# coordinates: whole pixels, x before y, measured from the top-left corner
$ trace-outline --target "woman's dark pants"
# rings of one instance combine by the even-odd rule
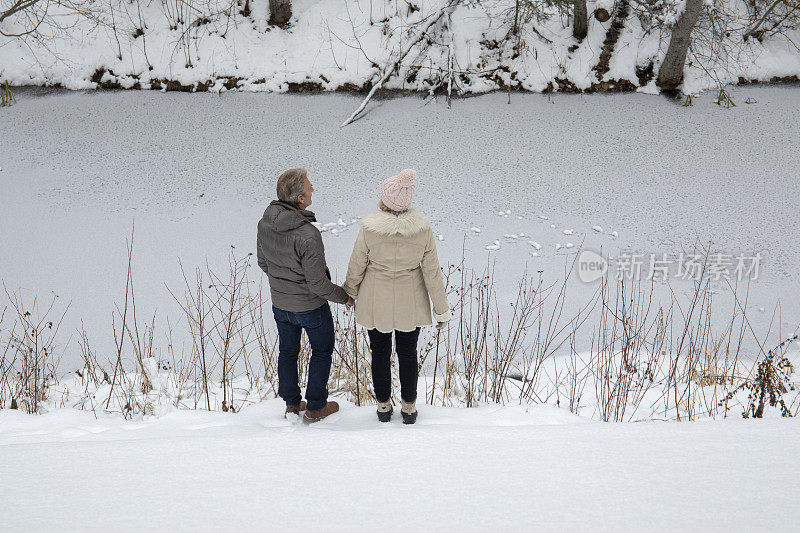
[[[417,344],[420,331],[419,327],[410,332],[394,330],[396,349],[398,356],[402,399],[407,402],[415,402],[417,395],[418,367],[417,358]],[[372,355],[372,373],[375,396],[380,403],[389,401],[391,394],[391,369],[392,333],[383,333],[375,329],[369,329],[368,333]]]

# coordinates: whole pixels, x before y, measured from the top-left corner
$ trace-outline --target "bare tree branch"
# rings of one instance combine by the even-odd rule
[[[11,16],[32,6],[38,3],[41,0],[15,0],[11,7],[5,11],[0,14],[0,22]]]
[[[778,5],[785,2],[787,0],[774,0],[772,4],[768,7],[760,19],[758,19],[744,34],[742,38],[746,40],[750,37],[754,35]]]

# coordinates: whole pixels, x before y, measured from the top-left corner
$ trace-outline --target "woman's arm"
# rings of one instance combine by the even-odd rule
[[[422,272],[426,288],[433,305],[433,317],[436,322],[447,322],[452,316],[446,296],[444,285],[443,277],[440,266],[435,242],[432,230],[428,228],[428,237],[426,246],[421,263]]]
[[[357,236],[349,264],[345,283],[343,287],[349,296],[355,299],[357,297],[359,289],[364,277],[368,263],[368,249],[365,238],[363,227]]]

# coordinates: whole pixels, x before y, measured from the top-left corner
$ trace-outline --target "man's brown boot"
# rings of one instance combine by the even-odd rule
[[[320,409],[315,411],[307,410],[303,418],[304,422],[308,423],[312,423],[317,422],[332,414],[337,412],[339,410],[339,406],[337,402],[333,401],[329,401],[324,407]]]
[[[291,413],[299,416],[301,413],[307,409],[307,405],[306,401],[301,401],[299,405],[294,406],[290,407],[286,407],[286,409],[284,417],[286,418]]]

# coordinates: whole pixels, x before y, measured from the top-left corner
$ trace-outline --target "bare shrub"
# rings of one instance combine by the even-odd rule
[[[238,259],[232,246],[229,262],[228,277],[223,277],[207,266],[205,272],[196,269],[194,279],[191,283],[181,265],[186,289],[183,301],[172,295],[182,308],[189,326],[192,343],[190,359],[197,362],[207,409],[211,410],[211,396],[209,382],[216,367],[220,368],[221,407],[222,411],[236,411],[234,381],[239,366],[243,364],[246,369],[253,369],[247,357],[252,345],[257,346],[266,364],[271,364],[270,352],[265,350],[269,343],[265,338],[258,336],[264,333],[263,327],[257,327],[254,321],[263,318],[263,311],[254,309],[248,287],[250,283],[247,276],[251,254]]]
[[[748,399],[742,414],[742,418],[762,418],[766,407],[769,406],[779,408],[782,417],[792,417],[792,412],[785,402],[784,395],[796,389],[790,380],[795,368],[785,355],[785,349],[788,344],[797,340],[800,335],[795,334],[767,353],[758,363],[755,376],[751,379],[747,379],[725,395],[719,404],[727,408],[728,401],[734,397],[737,392],[745,390],[749,392]]]
[[[735,305],[721,323],[712,306],[713,290],[704,269],[686,297],[680,297],[667,285],[671,299],[654,301],[655,280],[637,281],[605,275],[586,304],[568,317],[564,310],[577,255],[566,257],[563,280],[545,282],[544,272],[521,273],[513,301],[502,301],[497,294],[493,264],[477,272],[461,263],[444,267],[445,286],[454,317],[443,330],[424,328],[419,349],[421,399],[431,405],[472,407],[484,404],[564,404],[571,412],[610,422],[650,419],[683,420],[723,417],[740,401],[747,417],[760,417],[768,405],[779,407],[786,417],[799,400],[790,377],[793,367],[786,352],[792,337],[762,357],[745,360],[740,356],[746,335],[762,346],[746,315],[748,293],[739,301],[736,288],[729,285]],[[82,364],[71,379],[58,377],[57,335],[62,318],[51,320],[57,296],[43,307],[6,290],[11,306],[0,313],[0,408],[19,408],[31,413],[40,412],[43,404],[122,413],[126,418],[157,414],[165,407],[238,412],[243,406],[277,396],[277,337],[262,285],[249,279],[250,255],[240,258],[231,250],[226,271],[219,273],[207,265],[190,276],[181,264],[185,290],[180,294],[169,291],[182,310],[182,320],[174,324],[165,315],[164,346],[155,334],[157,316],[139,324],[132,269],[133,234],[128,245],[125,299],[113,315],[114,352],[110,361],[100,361],[82,327],[77,342]],[[330,391],[360,406],[374,403],[367,332],[356,324],[354,313],[338,305],[333,312],[336,342],[329,384]],[[300,386],[306,385],[311,348],[304,334],[298,363]],[[587,349],[578,345],[579,334],[589,340]]]
[[[10,408],[23,410],[28,413],[38,413],[43,403],[47,400],[49,389],[58,382],[57,368],[60,358],[54,353],[58,347],[55,339],[68,306],[59,317],[52,317],[58,296],[54,294],[46,305],[40,306],[38,299],[34,297],[32,301],[27,301],[22,295],[21,290],[11,293],[4,287],[5,293],[16,316],[3,348],[2,362],[0,364],[0,399],[7,398]],[[5,402],[0,401],[0,407],[5,407]]]

